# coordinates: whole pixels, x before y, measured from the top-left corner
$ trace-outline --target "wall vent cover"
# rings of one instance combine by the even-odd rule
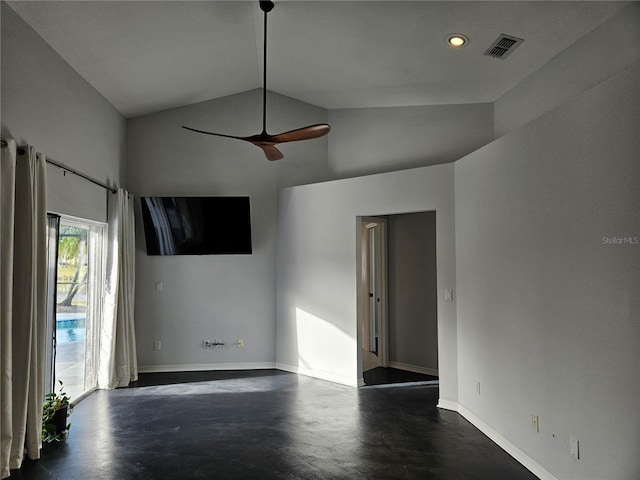
[[[523,39],[504,34],[500,34],[500,36],[496,39],[488,50],[483,54],[494,58],[505,59],[509,55],[524,41]]]

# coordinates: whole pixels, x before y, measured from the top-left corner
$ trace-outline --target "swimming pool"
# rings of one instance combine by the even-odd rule
[[[86,312],[62,312],[56,314],[56,340],[58,344],[65,343],[71,343],[80,341],[84,341],[86,329]]]

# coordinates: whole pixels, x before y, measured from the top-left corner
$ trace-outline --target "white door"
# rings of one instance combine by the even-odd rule
[[[96,387],[97,357],[99,350],[99,335],[102,312],[102,297],[104,277],[104,259],[105,225],[98,223],[61,215],[57,238],[50,238],[49,242],[57,242],[57,260],[55,280],[55,324],[50,332],[53,357],[53,388],[59,389],[58,381],[62,380],[67,394],[74,400]]]
[[[363,302],[364,310],[362,317],[362,372],[381,366],[388,367],[386,301],[387,294],[386,249],[386,219],[376,217],[363,217],[361,221],[362,257],[361,295],[366,297],[367,301]]]

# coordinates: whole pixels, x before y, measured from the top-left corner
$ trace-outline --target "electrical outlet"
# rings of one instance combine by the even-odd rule
[[[242,338],[238,338],[236,344],[237,348],[244,348],[244,339]]]
[[[537,415],[533,414],[531,414],[531,425],[532,431],[538,433],[539,431],[539,419]]]
[[[481,387],[480,382],[476,382],[476,391],[477,395],[480,395],[481,393]]]
[[[203,340],[203,341],[202,345],[204,349],[220,348],[224,346],[225,344],[222,340],[214,339],[213,341]]]
[[[161,350],[161,342],[160,340],[156,340],[155,342],[154,340],[153,348],[154,350],[159,351]]]

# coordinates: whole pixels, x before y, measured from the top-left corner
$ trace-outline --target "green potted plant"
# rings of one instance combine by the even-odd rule
[[[58,442],[63,439],[70,428],[71,424],[66,421],[71,414],[74,404],[70,402],[70,397],[65,393],[62,380],[59,380],[60,388],[59,393],[52,392],[45,395],[45,401],[43,407],[42,436],[43,442],[49,443],[54,442]]]

